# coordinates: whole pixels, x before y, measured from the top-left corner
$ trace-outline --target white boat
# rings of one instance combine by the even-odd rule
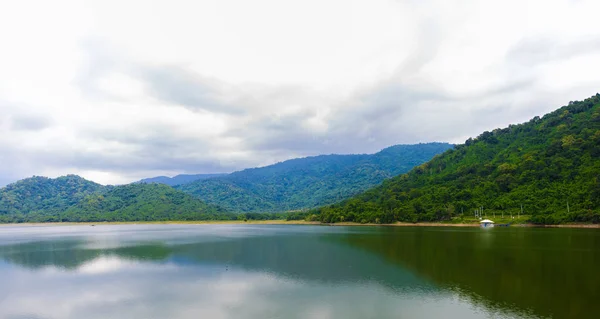
[[[489,228],[494,227],[494,222],[488,219],[483,219],[485,220],[480,221],[480,226],[483,228]]]

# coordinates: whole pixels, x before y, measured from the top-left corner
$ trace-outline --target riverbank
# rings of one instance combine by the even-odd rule
[[[254,221],[232,220],[218,221],[220,220],[212,220],[210,221],[139,221],[117,222],[64,222],[34,223],[16,223],[0,224],[0,226],[68,226],[125,225],[153,225],[229,225],[243,224],[248,225],[307,225],[330,226],[373,226],[396,227],[479,227],[479,223],[452,223],[430,222],[407,223],[403,222],[398,222],[390,224],[361,223],[351,222],[341,222],[332,224],[315,221],[291,220],[293,221],[281,220],[258,220]],[[509,227],[553,228],[600,228],[600,224],[575,224],[553,225],[539,225],[524,223],[519,224],[513,224]]]
[[[111,225],[150,225],[154,224],[159,225],[223,225],[232,224],[267,225],[321,225],[321,222],[297,221],[275,220],[257,220],[253,221],[233,220],[210,220],[206,221],[135,221],[113,222],[59,222],[37,223],[6,223],[4,224],[0,223],[0,226],[65,226],[86,225],[90,226]]]

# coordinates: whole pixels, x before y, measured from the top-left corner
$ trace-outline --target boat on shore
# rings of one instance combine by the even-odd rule
[[[488,219],[485,219],[480,221],[480,227],[483,228],[490,228],[494,227],[494,222]]]

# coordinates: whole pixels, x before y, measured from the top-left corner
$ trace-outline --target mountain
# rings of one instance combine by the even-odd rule
[[[166,185],[158,184],[134,184],[119,186],[103,186],[86,180],[76,175],[70,175],[53,179],[42,177],[34,177],[22,180],[0,189],[0,222],[104,221],[142,221],[232,219],[237,218],[235,214],[228,213],[222,209],[205,203],[200,200]],[[249,216],[256,218],[264,218],[264,216]]]
[[[166,185],[160,184],[130,184],[121,186],[111,187],[108,191],[87,196],[75,205],[65,211],[63,218],[70,221],[156,221],[179,220],[194,220],[235,219],[235,215],[226,212],[221,208],[206,204],[200,200]]]
[[[387,148],[375,154],[347,155],[324,155],[290,160],[264,167],[243,170],[222,177],[200,180],[175,187],[212,204],[218,205],[234,212],[277,212],[315,207],[336,202],[361,192],[380,183],[386,179],[405,172],[429,160],[436,155],[452,148],[452,145],[445,143],[431,143],[412,145],[398,145]]]
[[[88,195],[102,191],[104,186],[84,179],[75,175],[69,175],[53,179],[37,176],[21,180],[0,189],[0,216],[7,215],[35,213],[44,214],[54,214],[65,210],[78,202]]]
[[[143,179],[135,183],[144,183],[148,184],[153,183],[166,184],[164,185],[174,186],[189,183],[194,181],[217,177],[222,177],[228,174],[181,174],[173,177],[161,176]]]
[[[325,222],[347,221],[387,223],[397,221],[424,221],[447,220],[456,216],[473,216],[475,208],[483,207],[489,217],[492,212],[512,212],[516,214],[522,207],[533,223],[550,224],[566,222],[600,222],[600,93],[583,101],[574,102],[542,117],[536,117],[526,123],[484,133],[418,167],[403,175],[384,181],[381,185],[342,202],[314,210],[315,217]]]

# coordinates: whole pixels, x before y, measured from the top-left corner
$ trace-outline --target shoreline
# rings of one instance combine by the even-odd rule
[[[302,225],[325,226],[372,226],[395,227],[479,227],[479,223],[447,223],[425,222],[412,223],[398,222],[390,224],[383,224],[367,223],[363,224],[354,222],[324,223],[313,221],[306,221],[300,220],[296,221],[276,220],[262,220],[250,221],[234,220],[230,221],[226,220],[221,221],[217,220],[209,221],[137,221],[115,222],[59,222],[37,223],[0,223],[0,227],[5,226],[23,226],[27,227],[42,226],[79,226],[120,225],[216,225]],[[573,224],[551,225],[519,224],[514,224],[509,227],[546,228],[581,228],[596,229],[600,228],[600,224]]]

